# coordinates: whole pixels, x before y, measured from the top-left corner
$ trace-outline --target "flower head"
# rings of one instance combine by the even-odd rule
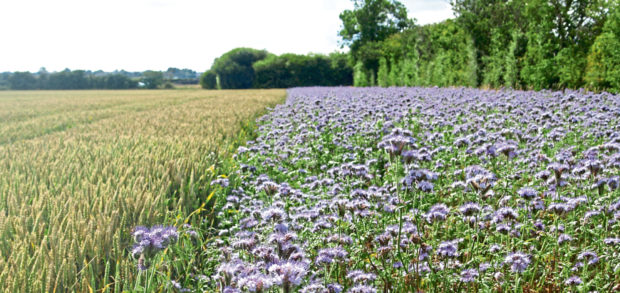
[[[511,267],[511,271],[520,273],[526,270],[530,263],[530,259],[529,256],[521,252],[516,252],[514,253],[510,253],[505,259],[505,263],[510,265]]]

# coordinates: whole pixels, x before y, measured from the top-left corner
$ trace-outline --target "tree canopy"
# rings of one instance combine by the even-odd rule
[[[302,55],[296,54],[283,54],[279,56],[263,51],[246,48],[237,48],[226,53],[215,60],[211,68],[201,76],[200,85],[206,89],[234,89],[257,88],[283,88],[303,86],[329,86],[352,85],[352,69],[348,64],[348,55],[343,53],[333,53],[329,55],[315,54]]]
[[[407,17],[407,10],[405,6],[398,1],[392,0],[353,0],[354,4],[354,10],[344,10],[339,16],[342,23],[342,28],[339,32],[339,35],[342,39],[342,44],[349,47],[354,63],[360,62],[365,70],[376,73],[378,69],[381,52],[381,47],[380,43],[392,35],[402,31],[412,26],[414,22]]]
[[[254,81],[254,70],[252,65],[256,62],[268,57],[268,52],[264,50],[259,50],[248,48],[236,48],[224,54],[215,60],[210,70],[216,74],[219,88],[224,89],[245,89],[252,88]]]

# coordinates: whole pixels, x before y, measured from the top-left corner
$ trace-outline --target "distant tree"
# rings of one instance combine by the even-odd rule
[[[11,89],[16,90],[27,90],[36,89],[37,85],[37,81],[31,72],[15,72],[7,79]]]
[[[12,75],[10,72],[4,72],[0,73],[0,90],[6,90],[10,89],[9,77]]]
[[[132,89],[137,87],[137,82],[121,74],[112,74],[97,78],[103,80],[103,88],[108,89]]]
[[[155,89],[162,85],[163,83],[163,73],[159,71],[155,71],[149,70],[144,72],[143,72],[142,76],[141,81],[144,85],[145,88],[150,89]]]
[[[60,72],[51,73],[48,79],[46,88],[51,89],[84,89],[93,88],[88,79],[84,70],[79,70],[71,71],[70,69],[66,69]]]
[[[248,48],[236,48],[224,54],[215,60],[211,68],[211,70],[215,72],[218,78],[219,88],[226,89],[243,89],[252,88],[254,81],[254,70],[252,66],[254,63],[267,57],[268,53],[264,50],[259,50]]]
[[[329,53],[330,67],[331,67],[327,85],[335,86],[344,85],[353,85],[353,69],[351,65],[350,66],[349,54],[335,52],[330,54]]]
[[[41,67],[37,73],[37,88],[40,89],[47,89],[49,88],[48,83],[49,85],[49,73],[46,69],[45,67]]]
[[[317,54],[302,55],[294,54],[270,55],[266,58],[256,62],[253,66],[255,73],[255,78],[254,87],[261,88],[284,88],[300,86],[325,86],[348,85],[352,84],[352,70],[348,63],[346,54],[334,53],[328,56]]]
[[[200,80],[200,84],[203,89],[216,89],[217,87],[217,79],[216,81],[217,76],[215,72],[211,70],[208,70],[201,75]]]

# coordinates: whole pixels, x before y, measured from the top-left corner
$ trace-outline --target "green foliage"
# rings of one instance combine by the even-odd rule
[[[158,71],[153,71],[149,70],[144,72],[141,81],[143,84],[144,88],[151,89],[155,89],[159,87],[163,84],[164,79],[163,78],[163,73]]]
[[[504,69],[505,69],[503,77],[504,82],[504,86],[511,88],[515,88],[518,83],[518,74],[517,55],[516,57],[517,51],[517,45],[519,37],[518,33],[513,33],[513,39],[510,43],[504,59],[505,65]]]
[[[589,87],[600,90],[605,89],[616,93],[620,92],[620,5],[616,5],[611,9],[610,16],[604,26],[603,33],[598,36],[590,49],[587,59],[587,67],[585,75],[585,80]]]
[[[398,63],[393,57],[390,62],[390,68],[388,76],[388,85],[391,86],[399,86],[403,85],[403,82],[401,78],[400,68]]]
[[[113,74],[93,79],[95,82],[100,81],[94,88],[103,89],[130,89],[137,88],[137,81],[133,80],[126,76],[121,74]]]
[[[353,70],[349,64],[347,54],[333,53],[327,56],[319,54],[300,55],[296,54],[284,54],[279,56],[261,51],[250,51],[240,48],[244,50],[232,50],[237,53],[218,58],[211,69],[203,74],[201,81],[204,88],[231,88],[231,86],[249,86],[247,82],[252,81],[251,88],[285,88],[301,86],[326,86],[351,85]],[[264,52],[268,55],[264,58],[253,58],[238,52]],[[251,65],[251,69],[243,69],[247,63]],[[235,71],[239,74],[227,74]],[[242,54],[245,59],[239,58]],[[235,60],[240,62],[233,62]]]
[[[208,70],[201,75],[200,80],[200,84],[203,89],[216,89],[217,87],[217,75],[214,71],[210,70]]]
[[[379,61],[379,66],[377,76],[377,85],[382,87],[386,87],[390,85],[389,82],[389,70],[386,59],[382,57]]]
[[[8,77],[8,83],[11,89],[18,90],[28,90],[36,88],[36,80],[34,76],[29,72],[16,72]]]
[[[379,68],[379,59],[381,56],[381,48],[378,44],[394,34],[402,31],[411,26],[414,22],[407,18],[407,11],[405,6],[398,1],[392,0],[353,0],[354,6],[354,10],[345,10],[339,15],[343,25],[338,35],[342,38],[342,44],[348,46],[355,62],[361,61],[365,69],[371,72],[377,72]],[[371,83],[375,82],[373,77]]]
[[[255,63],[254,67],[256,74],[255,87],[260,88],[285,88],[297,86],[331,85],[333,81],[331,80],[330,71],[333,69],[329,57],[322,55],[308,55],[284,54],[280,56],[273,55],[259,62]]]
[[[520,76],[527,86],[536,90],[551,88],[555,81],[555,77],[556,77],[552,52],[554,51],[555,44],[540,33],[532,31],[528,33],[528,42],[525,57],[524,66],[520,72]]]
[[[330,64],[329,81],[331,81],[331,85],[353,85],[353,69],[349,58],[349,54],[336,52],[332,52],[334,53],[329,54]]]
[[[558,88],[580,88],[583,84],[583,76],[586,65],[586,53],[580,51],[574,46],[570,46],[568,47],[562,48],[554,58],[556,66],[556,73],[558,76]]]
[[[505,62],[506,56],[510,54],[499,40],[500,34],[496,31],[492,34],[491,43],[491,52],[486,56],[482,56],[482,61],[485,67],[485,70],[483,74],[483,80],[482,84],[486,86],[494,87],[498,87],[504,84],[503,76],[505,75]]]
[[[35,74],[28,72],[24,72],[6,73],[8,87],[15,90],[34,89],[49,89],[53,90],[70,89],[130,89],[137,88],[138,83],[125,75],[116,73],[99,76],[88,74],[82,70],[73,71],[66,69],[60,72],[49,73],[43,68]]]
[[[398,1],[382,0],[353,0],[354,4],[354,10],[345,10],[340,14],[340,18],[344,26],[339,33],[345,44],[350,45],[353,50],[368,42],[382,41],[391,35],[404,29],[411,25],[411,21],[407,17],[406,7]]]
[[[66,70],[60,72],[54,73],[49,75],[49,79],[47,81],[47,86],[44,88],[51,89],[85,89],[92,88],[84,70],[76,70],[72,71],[68,69],[64,69]]]
[[[224,54],[215,60],[210,70],[216,73],[218,82],[218,88],[225,89],[247,89],[252,87],[254,83],[254,71],[253,64],[258,61],[264,59],[268,56],[268,52],[264,50],[259,50],[248,48],[236,48]]]
[[[577,88],[586,85],[586,56],[591,53],[595,39],[600,35],[606,19],[613,18],[611,13],[617,6],[614,1],[600,0],[547,1],[543,0],[523,0],[507,1],[485,0],[453,0],[452,4],[456,17],[456,22],[466,30],[473,40],[477,64],[477,79],[484,85],[494,87],[506,86],[510,87],[539,89],[548,88],[562,89],[567,88]],[[600,88],[609,86],[596,86],[601,79],[595,67],[600,68],[592,61],[590,78],[587,85]],[[426,54],[433,55],[432,50],[421,50]]]
[[[0,73],[0,90],[6,90],[10,89],[9,76],[10,78],[11,74],[10,72],[2,72],[4,73]]]
[[[359,60],[354,67],[353,70],[353,76],[354,86],[359,87],[365,87],[369,86],[369,84],[366,73],[364,70],[363,65]]]

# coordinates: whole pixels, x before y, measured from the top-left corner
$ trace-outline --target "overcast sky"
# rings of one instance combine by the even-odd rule
[[[203,71],[209,68],[214,58],[236,47],[248,47],[267,50],[273,53],[329,53],[339,49],[337,33],[342,25],[338,16],[341,11],[354,8],[350,0],[230,0],[224,1],[200,0],[1,0],[0,5],[0,71],[38,71],[40,67],[46,67],[48,71],[58,71],[66,68],[110,71],[124,69],[130,71],[165,70],[169,67],[188,68],[198,71]],[[411,0],[400,1],[408,7],[409,17],[416,18],[418,24],[438,22],[453,16],[448,0]]]

